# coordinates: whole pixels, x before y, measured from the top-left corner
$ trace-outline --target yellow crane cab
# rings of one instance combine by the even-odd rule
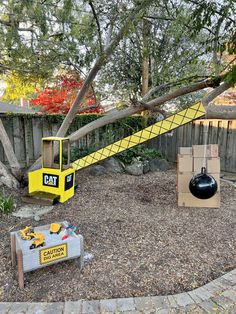
[[[25,202],[34,203],[39,203],[43,205],[47,205],[54,204],[58,201],[62,203],[66,201],[74,195],[75,170],[72,167],[70,163],[70,143],[68,138],[60,137],[46,137],[42,139],[42,168],[28,173],[29,184],[28,193],[23,199]]]

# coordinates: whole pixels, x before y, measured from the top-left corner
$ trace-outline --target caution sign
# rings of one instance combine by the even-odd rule
[[[41,265],[49,263],[54,261],[57,260],[65,258],[68,256],[67,244],[66,243],[64,244],[55,246],[45,249],[41,249],[39,253],[39,257],[40,263]]]

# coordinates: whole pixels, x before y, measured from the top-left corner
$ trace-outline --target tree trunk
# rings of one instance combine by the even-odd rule
[[[6,167],[1,161],[0,163],[0,186],[3,185],[4,185],[10,188],[17,189],[21,186],[20,185],[19,183],[13,175],[11,175],[9,171]]]
[[[148,20],[144,19],[143,20],[143,51],[142,70],[142,87],[141,94],[142,98],[148,91],[149,85],[149,41],[151,26]]]
[[[10,166],[12,174],[14,175],[16,179],[20,180],[22,176],[21,168],[19,163],[16,157],[11,143],[3,124],[1,118],[0,121],[0,131],[1,137],[0,139],[2,143],[4,150],[6,156]]]
[[[236,119],[236,106],[228,106],[210,105],[207,107],[207,111],[206,116],[208,119],[228,119],[226,120]]]
[[[115,49],[123,38],[127,33],[129,29],[132,22],[139,16],[141,11],[150,5],[154,0],[146,0],[142,1],[140,5],[133,9],[127,18],[125,23],[116,36],[109,45],[104,51],[102,55],[98,57],[93,67],[90,71],[81,89],[78,93],[76,98],[73,104],[65,118],[60,128],[57,133],[57,136],[65,136],[66,133],[76,114],[78,110],[78,106],[82,101],[91,84],[99,71],[104,65],[108,63],[109,57],[113,54]]]

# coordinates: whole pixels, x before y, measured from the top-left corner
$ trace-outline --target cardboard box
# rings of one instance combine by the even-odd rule
[[[192,172],[181,172],[178,174],[177,185],[177,189],[178,193],[189,193],[189,183],[192,178],[194,175],[194,173]]]
[[[178,206],[188,207],[192,207],[213,208],[219,208],[220,206],[220,193],[216,193],[212,198],[204,200],[196,198],[190,193],[178,193]]]
[[[178,170],[179,174],[181,172],[192,172],[193,170],[193,159],[191,155],[180,155],[179,153],[178,158]]]
[[[208,173],[220,173],[220,158],[218,157],[212,158],[208,157],[206,158],[200,157],[197,157],[193,158],[193,171],[199,173],[201,172],[201,168],[204,167],[206,167]]]
[[[220,173],[220,158],[218,157],[214,158],[208,158],[207,161],[207,172],[210,173]]]
[[[217,157],[219,156],[218,145],[219,144],[210,144],[208,145],[193,145],[193,157]]]
[[[195,157],[194,159],[193,157],[193,170],[194,172],[201,173],[201,168],[203,167],[207,168],[207,160],[208,158],[199,157]]]
[[[192,147],[180,147],[179,150],[180,155],[192,155]]]

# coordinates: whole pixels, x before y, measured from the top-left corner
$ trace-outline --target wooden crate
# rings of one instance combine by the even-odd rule
[[[45,240],[46,244],[45,246],[33,249],[30,249],[30,245],[32,244],[33,240],[24,240],[21,238],[20,231],[12,232],[10,233],[11,241],[11,257],[13,267],[17,264],[18,272],[18,279],[20,288],[24,288],[24,273],[28,272],[63,261],[71,259],[78,258],[79,264],[79,268],[82,269],[83,265],[84,252],[83,243],[83,236],[75,233],[71,234],[67,239],[63,240],[61,239],[62,235],[60,234],[50,234],[50,225],[43,225],[45,226],[35,227],[34,230],[37,233],[43,233],[45,236]],[[61,222],[63,230],[69,225],[67,221]]]

